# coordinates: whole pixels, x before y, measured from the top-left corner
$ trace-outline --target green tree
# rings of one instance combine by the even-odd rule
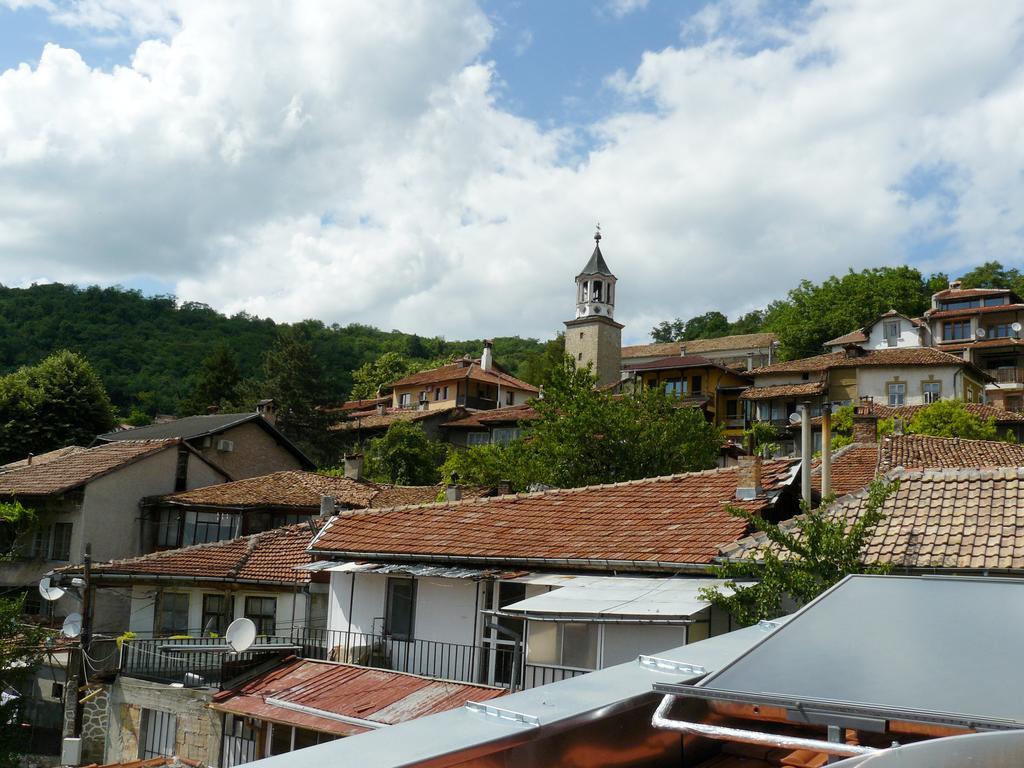
[[[111,430],[115,424],[113,408],[99,376],[83,356],[63,349],[36,365],[24,367],[0,380],[0,463],[23,458],[29,453],[41,453],[72,444],[88,445],[98,434]]]
[[[439,467],[445,455],[445,449],[443,445],[430,440],[420,425],[411,421],[397,421],[390,425],[383,436],[371,440],[366,456],[367,475],[375,481],[402,485],[430,485],[438,483],[440,479]]]
[[[377,397],[379,388],[395,381],[409,374],[413,368],[412,362],[403,354],[396,352],[387,352],[372,361],[365,363],[352,373],[353,386],[350,395],[351,399],[365,399]]]
[[[1005,268],[999,261],[989,261],[967,272],[960,279],[964,288],[1009,288],[1018,292],[1022,285],[1022,274],[1017,268]]]
[[[789,359],[821,354],[826,341],[862,327],[890,308],[912,317],[919,315],[930,306],[930,293],[919,271],[909,266],[867,269],[829,278],[819,285],[806,280],[789,292],[786,300],[773,303],[767,311],[766,326],[779,337],[783,355]]]
[[[522,379],[536,386],[548,386],[553,371],[560,366],[565,355],[565,340],[564,333],[558,333],[556,337],[544,343],[542,350],[531,354],[527,359]]]
[[[675,341],[680,341],[685,337],[686,327],[686,322],[679,317],[672,321],[662,321],[651,330],[651,337],[654,343],[669,343]]]
[[[37,524],[38,518],[34,509],[23,506],[19,500],[13,498],[9,501],[0,501],[0,558],[10,557],[16,554],[15,546],[19,538],[29,531]]]
[[[692,318],[686,322],[683,340],[716,338],[727,335],[730,330],[730,325],[726,316],[718,311],[711,311]]]
[[[888,569],[883,566],[866,565],[863,561],[864,550],[871,535],[884,517],[882,509],[886,499],[897,487],[897,482],[874,481],[870,487],[864,510],[855,522],[849,524],[844,518],[832,516],[826,504],[813,511],[804,510],[803,514],[784,524],[777,524],[741,509],[731,508],[729,513],[747,522],[754,531],[764,534],[767,544],[756,551],[756,560],[730,563],[714,568],[716,575],[727,580],[726,589],[708,588],[701,589],[701,597],[726,610],[741,624],[748,625],[784,614],[784,602],[791,600],[802,606],[852,573],[885,573]],[[757,579],[754,584],[740,584],[745,579]]]
[[[38,664],[42,653],[44,631],[38,627],[21,623],[24,609],[24,597],[14,599],[0,599],[0,680],[5,688],[23,692],[30,690],[31,676]],[[29,747],[23,723],[27,715],[26,696],[22,695],[0,703],[0,768],[15,768],[23,764],[22,760]]]
[[[940,400],[918,411],[911,419],[907,429],[909,433],[941,437],[957,437],[966,439],[989,440],[1000,440],[994,417],[983,419],[971,413],[961,400]]]
[[[762,310],[753,310],[741,316],[735,321],[732,322],[729,329],[729,335],[748,334],[760,332],[763,330],[765,321],[765,312]]]
[[[779,441],[783,436],[779,429],[767,421],[754,421],[748,429],[744,431],[744,436],[748,443],[752,443],[752,450],[753,454],[769,458],[779,450]]]
[[[184,407],[184,414],[204,414],[211,407],[222,409],[226,406],[236,404],[240,397],[241,392],[242,376],[238,357],[227,344],[221,343],[202,361],[198,377],[191,394]]]

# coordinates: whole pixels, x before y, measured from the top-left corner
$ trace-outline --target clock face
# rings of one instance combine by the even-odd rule
[[[596,307],[596,305],[593,309],[594,313],[596,314],[600,314],[601,310],[600,307]]]

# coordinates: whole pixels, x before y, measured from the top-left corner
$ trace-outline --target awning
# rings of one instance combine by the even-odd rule
[[[563,586],[504,607],[497,613],[507,616],[542,621],[574,621],[608,623],[653,623],[676,624],[691,623],[696,615],[710,607],[710,602],[699,598],[699,591],[706,587],[717,587],[727,592],[724,579],[656,578],[641,578],[588,576],[560,577]]]
[[[512,572],[500,569],[477,569],[442,565],[407,563],[388,564],[360,562],[348,562],[325,569],[330,572],[341,573],[360,573],[369,572],[388,575],[395,574],[424,577],[464,579],[505,578],[524,575],[522,571]]]

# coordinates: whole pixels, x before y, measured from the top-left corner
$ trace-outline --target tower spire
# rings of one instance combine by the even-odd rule
[[[601,230],[601,226],[599,222],[596,225],[596,229],[594,237],[595,242],[599,245],[600,240],[602,239]]]

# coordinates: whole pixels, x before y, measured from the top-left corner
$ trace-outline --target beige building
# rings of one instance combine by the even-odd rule
[[[720,365],[748,370],[770,365],[776,361],[779,342],[775,334],[768,332],[761,332],[706,339],[696,339],[688,341],[623,346],[621,352],[623,366],[633,366],[647,364],[666,357],[698,355],[711,360]]]
[[[576,278],[576,310],[574,319],[565,322],[565,350],[580,369],[591,365],[599,386],[613,385],[620,381],[621,353],[621,331],[624,326],[614,320],[615,297],[617,280],[608,267],[600,250],[601,235],[599,229],[595,236],[595,248],[588,262]]]

